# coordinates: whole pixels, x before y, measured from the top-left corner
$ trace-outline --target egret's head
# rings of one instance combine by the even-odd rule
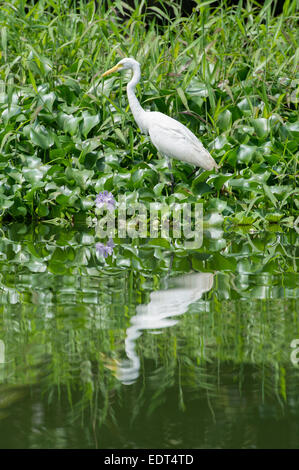
[[[129,69],[133,69],[137,67],[140,67],[140,65],[135,59],[131,58],[125,58],[120,61],[113,67],[104,73],[102,76],[103,77],[115,72]]]

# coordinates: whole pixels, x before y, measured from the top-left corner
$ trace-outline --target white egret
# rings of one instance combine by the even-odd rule
[[[149,135],[152,142],[159,152],[166,157],[169,163],[168,157],[183,161],[206,170],[218,169],[218,165],[210,154],[204,147],[198,138],[184,125],[178,121],[160,112],[155,112],[145,111],[141,106],[136,96],[135,91],[136,86],[139,82],[141,77],[140,65],[134,58],[124,58],[101,76],[104,77],[112,73],[123,70],[131,69],[133,73],[132,78],[127,85],[127,94],[130,108],[135,120],[139,127],[142,133]]]

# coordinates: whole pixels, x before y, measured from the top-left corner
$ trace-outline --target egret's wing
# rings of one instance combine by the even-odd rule
[[[153,143],[159,151],[167,156],[199,166],[209,170],[217,166],[215,161],[199,140],[186,126],[172,118],[161,113],[152,112],[149,121],[149,131],[150,137]]]
[[[166,139],[174,139],[178,142],[184,143],[188,143],[195,146],[195,147],[199,146],[200,150],[203,146],[199,140],[188,128],[178,121],[162,113],[157,112],[153,112],[151,118],[151,127],[158,128],[156,131],[160,132],[162,138],[162,136]]]

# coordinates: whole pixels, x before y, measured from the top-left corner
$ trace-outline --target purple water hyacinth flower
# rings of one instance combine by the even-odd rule
[[[109,239],[109,240],[106,245],[100,242],[96,244],[96,251],[105,258],[106,258],[111,255],[112,255],[113,251],[113,249],[115,246],[115,245],[112,239]]]
[[[116,202],[114,198],[112,193],[105,190],[105,191],[99,193],[96,198],[96,204],[98,208],[101,208],[106,206],[107,209],[111,212],[115,210],[115,206]]]

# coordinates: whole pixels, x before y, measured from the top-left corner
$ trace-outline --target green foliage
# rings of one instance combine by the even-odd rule
[[[140,200],[163,202],[170,192],[168,167],[162,162],[148,139],[140,134],[129,110],[125,90],[126,77],[116,76],[103,80],[96,77],[123,57],[132,56],[141,62],[143,79],[138,91],[142,104],[146,109],[159,110],[180,120],[200,137],[221,167],[219,175],[207,173],[192,175],[193,167],[177,162],[173,166],[177,194],[184,193],[187,200],[207,201],[212,197],[228,203],[225,218],[236,224],[257,224],[263,226],[277,221],[269,216],[269,212],[280,213],[280,224],[290,224],[298,214],[299,199],[296,185],[298,154],[298,92],[295,1],[286,2],[282,14],[275,17],[272,13],[274,2],[267,2],[263,8],[256,2],[228,7],[225,1],[213,7],[213,2],[199,3],[188,18],[181,15],[179,6],[169,2],[169,14],[163,2],[149,8],[143,1],[134,8],[121,1],[109,2],[106,9],[100,1],[97,10],[94,2],[75,6],[67,1],[38,2],[33,4],[11,0],[1,7],[0,25],[2,50],[0,58],[0,191],[1,217],[16,219],[30,218],[72,220],[73,215],[82,212],[88,216],[94,213],[93,201],[97,192],[106,189],[116,194],[138,191]]]

